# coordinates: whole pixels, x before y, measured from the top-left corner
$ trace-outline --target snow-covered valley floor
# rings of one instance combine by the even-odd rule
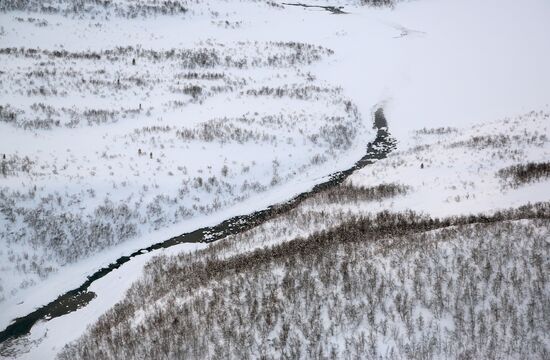
[[[550,201],[547,163],[550,158],[549,132],[550,50],[547,2],[425,0],[397,3],[394,8],[368,8],[345,2],[346,15],[259,2],[214,0],[198,4],[182,1],[191,11],[169,15],[153,7],[133,17],[126,1],[116,1],[117,9],[89,4],[86,12],[0,9],[0,154],[4,154],[0,178],[0,327],[82,283],[86,276],[124,254],[177,235],[286,200],[324,180],[327,175],[349,167],[364,154],[366,142],[373,140],[372,111],[382,105],[399,148],[386,159],[353,174],[342,187],[311,198],[292,211],[251,230],[211,245],[182,245],[138,257],[93,285],[97,298],[80,311],[34,326],[31,334],[0,354],[28,358],[51,358],[118,301],[133,302],[132,294],[124,295],[149,260],[148,271],[160,271],[167,256],[202,249],[205,255],[227,259],[329,229],[360,216],[412,210],[435,218],[484,213]],[[536,220],[516,226],[540,234],[540,242],[524,242],[531,252],[548,252],[547,220]],[[152,308],[163,308],[167,295],[129,314],[132,326],[148,318]],[[487,229],[493,247],[508,239]],[[337,352],[343,349],[345,337],[331,340]],[[533,165],[526,179],[519,164]],[[436,353],[440,356],[455,354],[455,348]],[[548,337],[537,340],[548,352]],[[438,324],[427,314],[431,327]],[[375,272],[389,271],[385,264]],[[548,295],[548,285],[543,283],[543,293]],[[394,341],[404,341],[396,332]]]

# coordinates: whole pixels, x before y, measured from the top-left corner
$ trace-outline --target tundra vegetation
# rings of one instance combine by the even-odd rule
[[[350,219],[332,229],[270,247],[227,257],[224,241],[192,254],[156,257],[146,266],[142,279],[130,288],[125,299],[105,314],[76,342],[67,346],[59,355],[59,359],[114,359],[122,357],[171,359],[184,358],[334,358],[473,358],[534,357],[543,359],[548,356],[549,288],[547,281],[550,204],[541,203],[491,214],[437,219],[411,212],[395,213],[385,212]]]
[[[7,143],[0,154],[0,261],[0,302],[16,297],[21,291],[40,283],[64,266],[146,237],[152,232],[215,213],[296,179],[297,174],[319,178],[323,166],[336,170],[339,159],[372,136],[368,123],[338,85],[319,80],[310,72],[313,65],[328,61],[334,50],[315,44],[291,41],[219,41],[208,38],[184,46],[173,42],[150,42],[145,46],[130,40],[136,35],[134,25],[149,19],[184,20],[204,16],[217,27],[230,30],[243,26],[229,11],[232,1],[62,0],[52,2],[7,0],[0,3],[0,14],[3,20],[0,35],[10,40],[28,32],[58,33],[61,28],[74,29],[79,35],[78,43],[37,43],[31,40],[9,41],[0,50],[0,125],[8,138],[20,141]],[[103,44],[90,39],[114,26],[117,40]],[[272,1],[250,0],[259,9],[281,10],[283,6]],[[139,36],[157,36],[148,29],[137,29]]]
[[[180,358],[264,358],[491,358],[546,358],[548,354],[549,295],[548,270],[550,203],[540,202],[497,210],[490,208],[477,214],[436,217],[435,213],[461,213],[461,205],[468,207],[487,196],[504,198],[507,193],[525,194],[526,187],[503,188],[500,174],[503,164],[515,164],[505,168],[504,174],[533,174],[519,176],[534,185],[547,183],[542,159],[547,157],[548,142],[544,137],[548,116],[545,112],[531,112],[520,117],[490,122],[464,129],[445,128],[423,129],[416,131],[412,141],[383,159],[356,172],[342,185],[319,192],[293,209],[257,227],[214,243],[204,250],[175,256],[158,256],[146,265],[141,279],[128,290],[124,299],[100,318],[82,337],[65,347],[58,358],[115,358],[128,354],[133,357]],[[506,147],[499,141],[487,140],[492,144],[481,150],[480,158],[463,158],[485,133],[488,139],[501,138],[500,131],[512,139]]]
[[[17,11],[27,11],[32,13],[55,14],[76,18],[93,17],[112,17],[132,19],[166,15],[175,16],[192,16],[206,13],[211,15],[215,18],[221,13],[215,2],[207,2],[205,7],[195,0],[119,0],[114,1],[102,0],[61,0],[45,3],[40,0],[5,0],[0,5],[0,12]],[[352,5],[379,6],[393,6],[396,0],[354,0],[347,2]],[[220,0],[221,3],[230,3],[234,1],[241,1],[260,4],[275,9],[283,9],[281,3],[270,0]],[[225,21],[220,24],[226,26],[231,25]],[[35,18],[30,18],[28,22],[35,22]],[[332,5],[336,5],[341,1],[337,0]],[[301,3],[299,2],[288,1],[288,3]]]
[[[132,46],[76,51],[61,49],[6,47],[0,49],[0,61],[7,69],[0,72],[0,124],[35,143],[39,150],[23,148],[3,154],[0,160],[0,234],[4,245],[0,253],[4,265],[0,270],[0,301],[44,280],[61,267],[160,229],[203,215],[209,215],[293,180],[297,174],[319,171],[321,166],[332,163],[364,139],[369,130],[354,104],[345,97],[340,87],[315,79],[307,70],[308,66],[325,60],[333,54],[332,50],[308,43],[241,41],[229,45],[206,40],[190,48],[148,49]],[[228,112],[204,116],[202,108],[222,97]],[[62,145],[72,136],[87,144]],[[94,134],[95,142],[88,145],[89,132]],[[51,142],[57,136],[64,140]]]
[[[513,187],[517,187],[526,184],[548,179],[550,176],[550,162],[544,162],[538,163],[528,162],[530,163],[514,165],[499,170],[497,173],[503,180],[505,184]]]
[[[131,250],[188,230],[233,211],[256,209],[264,198],[295,192],[348,164],[374,136],[367,113],[360,113],[380,85],[375,77],[344,90],[330,71],[358,63],[345,74],[355,77],[369,62],[364,54],[347,63],[329,47],[354,46],[345,28],[326,27],[322,45],[313,42],[309,32],[298,41],[276,41],[290,33],[252,34],[260,18],[265,27],[273,24],[258,14],[284,11],[282,3],[266,0],[54,0],[0,0],[0,133],[0,308],[3,322],[14,312],[48,301],[32,292],[52,294],[44,284],[66,284]],[[343,184],[321,191],[273,215],[259,226],[202,247],[199,252],[155,256],[121,300],[58,354],[58,359],[317,358],[321,359],[550,358],[550,274],[549,115],[548,108],[465,128],[444,126],[418,129],[403,137],[389,156],[353,173]],[[69,340],[51,336],[59,322],[40,322],[37,333],[0,344],[0,356],[16,356],[27,350],[56,351]],[[386,23],[382,32],[397,45],[413,34],[430,44],[428,33]],[[392,7],[392,0],[327,0],[324,15],[334,21],[342,3]],[[400,44],[380,52],[375,40],[369,58],[401,53]],[[397,74],[415,86],[407,68],[417,69],[416,60],[401,68],[394,60]],[[238,3],[254,6],[254,23],[235,10]],[[212,25],[194,41],[188,38],[194,16],[202,30]],[[387,92],[402,82],[388,79]],[[365,28],[377,35],[381,27]]]

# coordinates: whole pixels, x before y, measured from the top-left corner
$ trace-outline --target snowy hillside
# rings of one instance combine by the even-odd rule
[[[53,358],[67,345],[60,358],[199,358],[206,353],[208,358],[373,358],[546,357],[549,351],[548,214],[550,175],[550,24],[550,4],[545,0],[430,0],[400,1],[326,0],[301,3],[260,0],[159,1],[155,0],[79,0],[29,1],[5,0],[0,5],[0,358]],[[79,310],[36,318],[29,337],[2,331],[17,320],[83,284],[90,275],[126,256],[168,239],[285,202],[301,193],[300,201],[258,221],[258,225],[212,244],[183,244],[138,255],[85,288],[90,299]],[[342,184],[308,192],[317,184],[330,184],[330,175],[353,167],[377,135],[373,122],[376,109],[383,109],[396,149],[384,159],[354,171]],[[394,223],[395,229],[385,229],[386,220]],[[213,315],[227,311],[225,319]]]
[[[321,46],[298,42],[196,40],[187,49],[174,44],[166,48],[156,41],[135,45],[124,40],[131,26],[109,44],[94,43],[103,29],[101,21],[95,30],[74,28],[81,40],[49,45],[24,36],[36,29],[36,23],[5,13],[4,18],[15,27],[6,34],[5,47],[0,48],[2,102],[0,109],[0,124],[3,133],[0,206],[3,215],[0,233],[4,242],[0,280],[0,301],[12,300],[18,303],[28,296],[26,291],[60,271],[61,266],[76,263],[117,245],[123,245],[115,254],[152,242],[159,237],[150,235],[158,230],[188,223],[198,217],[212,214],[277,187],[292,191],[291,181],[313,179],[339,169],[342,156],[353,155],[368,140],[370,124],[364,121],[354,105],[337,85],[318,80],[310,71],[319,63],[329,59],[334,51]],[[82,19],[73,19],[79,12],[58,16],[48,14],[59,23],[40,26],[40,32],[52,32],[52,39],[62,39],[59,31],[93,20],[87,12]],[[118,28],[124,19],[118,19],[106,23]],[[147,14],[139,21],[146,21],[153,15]],[[223,24],[212,28],[234,28]]]
[[[548,283],[550,240],[550,195],[546,190],[550,185],[550,144],[547,137],[550,114],[539,112],[465,128],[424,128],[414,132],[409,146],[353,174],[345,184],[315,195],[293,210],[247,232],[222,240],[199,252],[153,258],[145,267],[143,277],[128,289],[125,298],[105,314],[82,337],[65,348],[58,358],[183,358],[297,358],[544,358],[550,349],[548,330],[550,287]],[[474,148],[481,156],[467,156]]]
[[[16,93],[10,100],[22,99],[19,105],[7,104],[1,109],[6,132],[13,135],[4,145],[12,147],[2,164],[4,190],[1,208],[5,216],[3,235],[11,245],[34,249],[41,255],[16,253],[12,266],[45,278],[59,264],[70,263],[106,248],[199,215],[206,215],[292,180],[297,173],[305,173],[331,160],[352,147],[363,125],[354,105],[344,98],[339,88],[316,82],[294,69],[330,55],[330,50],[299,43],[237,44],[233,49],[221,44],[213,44],[199,50],[159,51],[128,48],[100,52],[58,53],[33,49],[4,49],[4,60],[18,69],[5,75],[4,90]],[[29,94],[32,83],[41,83],[37,95]],[[130,65],[136,58],[139,65]],[[64,89],[59,95],[55,89]]]
[[[507,221],[507,215],[499,222],[488,224],[471,224],[439,229],[439,224],[428,225],[414,214],[384,215],[385,224],[359,219],[327,233],[219,261],[210,258],[214,251],[174,259],[159,257],[147,265],[145,277],[130,289],[125,300],[101,317],[85,336],[61,352],[59,359],[178,358],[246,359],[261,358],[463,358],[523,358],[538,355],[541,359],[548,350],[548,303],[539,301],[550,294],[547,279],[548,263],[541,255],[548,252],[548,205],[541,220]],[[530,216],[520,211],[510,216]],[[417,233],[418,229],[435,229]],[[472,217],[468,221],[477,222],[478,218]]]
[[[460,358],[464,356],[499,358],[543,357],[548,351],[548,287],[549,214],[550,195],[545,190],[550,184],[549,143],[546,137],[549,113],[539,112],[465,128],[423,128],[412,133],[410,144],[386,158],[353,174],[346,183],[319,193],[302,202],[298,207],[246,232],[221,240],[206,247],[176,247],[151,257],[141,277],[134,266],[123,268],[94,288],[99,297],[87,307],[64,317],[40,324],[20,346],[31,350],[26,359],[48,351],[52,356],[91,324],[85,335],[64,349],[59,358],[117,358],[128,353],[130,358],[201,358],[206,353],[212,358],[254,358],[264,355],[278,359],[277,353],[302,358],[372,356],[416,358]],[[396,172],[418,172],[417,176],[402,176],[399,182],[378,182],[389,168]],[[487,141],[481,157],[462,157],[465,166],[452,155],[467,152],[473,147]],[[124,297],[121,289],[113,290],[113,282],[129,288]],[[127,278],[139,280],[131,286]],[[452,132],[454,141],[447,141]]]

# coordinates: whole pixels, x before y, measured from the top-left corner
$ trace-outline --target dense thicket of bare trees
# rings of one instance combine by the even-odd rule
[[[63,350],[59,359],[81,359],[154,358],[160,359],[203,358],[277,359],[282,358],[448,358],[546,358],[550,319],[548,271],[550,204],[544,203],[489,215],[435,219],[409,212],[396,214],[385,212],[366,218],[356,218],[332,230],[272,247],[230,257],[219,256],[216,245],[201,252],[173,257],[156,257],[146,268],[144,278],[132,287],[124,300],[107,313],[80,339]]]

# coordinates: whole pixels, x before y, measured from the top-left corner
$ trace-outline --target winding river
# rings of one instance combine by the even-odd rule
[[[340,184],[351,174],[356,170],[371,164],[375,161],[386,157],[388,153],[394,149],[395,142],[388,130],[388,125],[382,108],[378,108],[374,113],[373,126],[378,131],[375,140],[367,145],[366,154],[349,169],[332,174],[327,181],[314,186],[310,191],[302,193],[287,202],[270,206],[265,209],[246,215],[237,216],[224,221],[216,226],[201,228],[192,232],[183,234],[164,241],[136,251],[126,256],[121,257],[109,265],[98,270],[86,279],[82,285],[61,295],[51,302],[22,317],[16,318],[7,328],[0,332],[0,344],[28,334],[35,323],[41,320],[48,320],[65,315],[85,306],[97,295],[88,289],[91,284],[139,255],[158,249],[165,248],[184,243],[211,242],[221,239],[230,235],[246,231],[296,207],[303,201],[317,193]]]

